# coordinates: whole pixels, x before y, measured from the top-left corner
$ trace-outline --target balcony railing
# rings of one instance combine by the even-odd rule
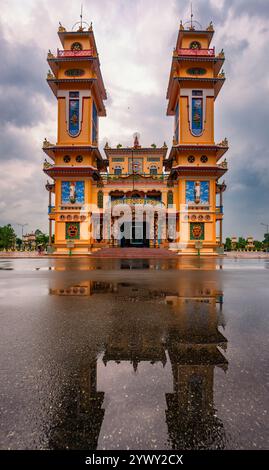
[[[156,180],[160,180],[162,181],[167,179],[168,177],[168,175],[162,173],[154,174],[147,173],[143,172],[142,173],[138,172],[140,173],[133,173],[135,174],[129,173],[114,174],[112,173],[102,174],[102,178],[108,181],[115,180],[116,180],[123,177],[128,177],[126,176],[132,177],[135,179],[139,178],[140,176],[149,177]]]
[[[91,57],[93,54],[93,49],[77,50],[61,50],[57,49],[57,56],[58,58],[63,57]]]
[[[112,206],[120,204],[137,205],[149,205],[149,204],[154,206],[155,205],[164,205],[164,203],[160,200],[148,197],[141,198],[129,197],[124,197],[122,198],[118,198],[111,201],[111,204]]]
[[[182,48],[177,51],[179,56],[205,56],[214,57],[215,55],[215,50],[214,48],[206,49],[196,49]]]
[[[216,206],[216,214],[223,214],[223,206],[222,205],[220,206]]]
[[[54,212],[55,212],[55,206],[53,206],[49,205],[48,208],[48,214],[50,214]]]

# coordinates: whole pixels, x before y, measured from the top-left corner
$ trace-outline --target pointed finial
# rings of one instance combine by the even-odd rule
[[[59,20],[59,23],[58,32],[65,32],[66,31],[65,26],[64,28]]]
[[[92,23],[91,21],[88,31],[92,31],[93,27],[92,29]]]
[[[184,30],[184,26],[183,25],[182,20],[180,20],[180,30]]]
[[[214,31],[214,29],[212,21],[210,21],[208,28],[207,26],[207,31]]]

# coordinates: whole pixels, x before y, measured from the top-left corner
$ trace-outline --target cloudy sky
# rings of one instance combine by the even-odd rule
[[[27,230],[39,228],[47,232],[47,210],[48,196],[44,186],[46,178],[42,171],[43,153],[41,148],[44,137],[55,143],[56,129],[56,101],[45,81],[47,70],[46,56],[48,49],[55,51],[59,45],[57,31],[59,20],[69,30],[79,18],[81,0],[1,0],[0,33],[1,37],[0,112],[1,133],[0,140],[1,175],[0,194],[0,225],[11,222],[18,232],[17,223],[28,222]],[[192,0],[195,17],[205,28],[212,20],[216,31],[213,43],[217,50],[224,49],[226,57],[225,70],[227,80],[216,102],[216,142],[228,136],[230,147],[228,155],[229,171],[225,176],[228,188],[225,194],[225,216],[224,231],[226,235],[253,235],[260,239],[265,231],[259,222],[269,222],[269,178],[268,163],[269,101],[268,45],[269,41],[269,0]],[[83,0],[85,21],[92,21],[108,98],[106,105],[108,117],[100,119],[100,143],[102,149],[106,140],[113,146],[119,143],[130,145],[134,131],[141,133],[141,144],[147,146],[153,142],[161,146],[165,140],[170,147],[172,139],[173,119],[166,116],[166,92],[173,48],[175,45],[180,19],[189,20],[190,1],[184,0]]]

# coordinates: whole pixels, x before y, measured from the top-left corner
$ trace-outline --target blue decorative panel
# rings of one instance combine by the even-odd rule
[[[209,182],[207,181],[201,181],[200,184],[200,203],[203,204],[208,204],[209,202]]]
[[[84,185],[84,181],[68,182],[70,181],[62,181],[61,186],[61,203],[64,204],[83,204],[85,199],[84,195],[85,191]]]
[[[69,99],[69,135],[74,136],[78,135],[79,131],[79,100],[77,99]]]
[[[209,182],[207,181],[200,181],[202,182],[194,181],[186,181],[186,204],[191,204],[195,203],[204,204],[208,204],[209,202]]]
[[[202,98],[192,98],[192,133],[197,136],[201,134],[203,129],[203,107],[202,102],[203,104]]]
[[[195,192],[194,190],[195,186],[195,182],[193,181],[186,181],[186,204],[190,203],[194,203],[195,201]]]

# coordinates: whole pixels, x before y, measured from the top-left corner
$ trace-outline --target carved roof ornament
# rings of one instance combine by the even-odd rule
[[[217,57],[223,59],[225,58],[224,50],[222,49],[218,55]]]
[[[44,163],[43,164],[43,168],[46,169],[53,167],[54,166],[45,159]]]
[[[211,20],[207,28],[205,29],[208,31],[214,31],[214,29],[212,21]]]
[[[51,143],[45,138],[43,142],[43,147],[45,148],[52,147],[54,144]]]
[[[173,142],[173,146],[176,145],[177,145],[177,141],[174,135],[173,139],[172,144]]]
[[[47,77],[47,79],[54,79],[55,77],[54,76],[50,70],[48,70]]]
[[[225,170],[228,166],[226,157],[218,166],[222,168],[225,168]]]
[[[168,148],[166,142],[164,140],[163,147],[164,148]]]
[[[54,54],[52,53],[50,49],[49,50],[47,56],[48,59],[53,58],[55,58]]]
[[[93,30],[92,23],[91,21],[89,28],[88,27],[88,31],[92,32],[91,31]]]
[[[104,148],[107,149],[111,147],[109,145],[107,141]]]
[[[180,20],[180,28],[178,29],[183,30],[184,30],[184,26],[183,25],[182,20]]]
[[[228,139],[226,138],[219,143],[219,146],[228,147]]]
[[[61,22],[59,22],[58,32],[66,32],[66,28],[62,26]]]
[[[223,70],[218,74],[218,78],[224,79],[225,77],[225,72]]]

